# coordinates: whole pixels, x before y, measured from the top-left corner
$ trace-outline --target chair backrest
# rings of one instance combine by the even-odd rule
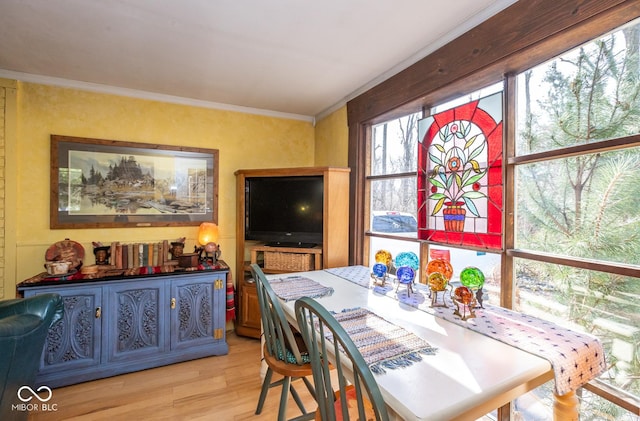
[[[280,302],[261,269],[257,264],[251,264],[251,271],[256,284],[263,328],[263,333],[267,352],[278,359],[290,363],[301,365],[309,362],[309,357],[306,353],[302,354],[296,342],[294,334],[283,310]]]
[[[377,420],[385,421],[389,419],[385,403],[376,381],[360,352],[344,329],[330,312],[314,299],[306,297],[297,300],[295,304],[296,317],[299,329],[305,341],[310,355],[317,401],[322,420],[334,420],[338,419],[349,420],[349,401],[357,401],[358,420],[370,419],[365,415],[366,400],[368,400]],[[341,401],[338,409],[342,414],[341,418],[336,412],[336,397]],[[327,358],[321,356],[335,355],[335,363],[330,363]],[[335,376],[329,373],[335,367]]]
[[[26,420],[29,412],[13,410],[13,406],[24,403],[18,399],[18,390],[23,386],[28,386],[34,389],[37,375],[46,341],[51,326],[62,318],[64,313],[64,303],[62,297],[57,294],[46,293],[33,296],[28,298],[7,300],[0,301],[0,420]]]

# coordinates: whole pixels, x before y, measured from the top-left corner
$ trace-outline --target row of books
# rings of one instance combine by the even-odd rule
[[[110,264],[117,269],[123,269],[150,266],[157,266],[174,265],[178,262],[170,259],[170,246],[168,240],[151,243],[133,243],[125,244],[118,242],[111,243],[110,252]]]

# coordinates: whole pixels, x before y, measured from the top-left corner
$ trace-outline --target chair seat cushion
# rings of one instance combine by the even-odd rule
[[[346,392],[346,396],[348,401],[347,405],[350,420],[359,420],[358,411],[358,403],[355,389],[352,385],[347,387]],[[377,419],[371,403],[368,399],[364,398],[363,402],[365,410],[366,421],[373,421]],[[335,412],[337,421],[343,420],[342,406],[340,397],[339,396],[339,392],[336,392],[336,400],[334,404]]]
[[[277,343],[277,356],[276,356],[279,360],[284,361],[291,364],[298,364],[294,354],[290,350],[287,346],[284,349],[284,353],[281,345],[279,341]],[[307,364],[311,361],[308,353],[301,350],[301,356],[303,364]]]

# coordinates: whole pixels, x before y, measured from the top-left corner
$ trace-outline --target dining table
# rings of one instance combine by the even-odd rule
[[[310,296],[336,315],[351,309],[365,309],[387,322],[416,336],[432,347],[433,351],[404,366],[384,370],[374,375],[392,419],[413,420],[476,420],[545,383],[554,379],[554,370],[549,360],[495,338],[466,327],[464,322],[457,323],[394,298],[401,286],[390,283],[384,291],[365,281],[355,282],[335,271],[327,270],[316,270],[305,272],[267,275],[272,287],[283,281],[280,297],[287,317],[293,325],[297,326],[295,315],[296,288],[286,286],[305,280],[321,287],[324,292],[315,295],[307,287],[299,296]],[[553,413],[556,420],[578,420],[578,401],[572,389],[562,395],[555,393]],[[361,274],[370,271],[365,267],[355,267]],[[456,309],[447,307],[440,310],[453,313]],[[420,294],[419,289],[412,294]]]

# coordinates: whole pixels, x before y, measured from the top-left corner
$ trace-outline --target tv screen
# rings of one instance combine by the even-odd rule
[[[254,177],[245,179],[245,239],[261,241],[274,246],[286,246],[309,247],[322,243],[323,233],[323,176],[282,176],[280,177]]]

